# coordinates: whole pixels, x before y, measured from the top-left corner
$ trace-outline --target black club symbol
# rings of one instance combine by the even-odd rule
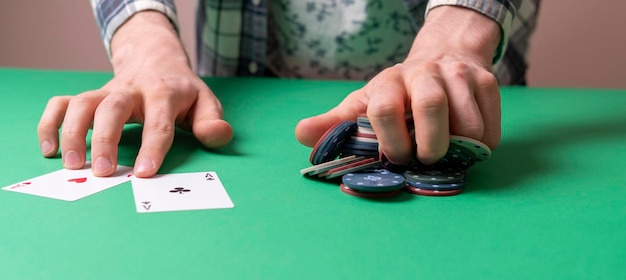
[[[207,173],[205,176],[206,180],[214,180],[213,176],[211,174]]]
[[[177,187],[169,191],[171,193],[177,193],[182,194],[186,192],[190,192],[191,190],[183,188],[184,187]]]
[[[141,203],[143,204],[142,206],[144,209],[149,210],[150,210],[151,206],[151,202],[149,201],[145,201]]]

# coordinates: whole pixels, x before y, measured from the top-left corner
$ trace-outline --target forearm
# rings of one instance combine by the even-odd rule
[[[111,43],[111,57],[114,70],[119,68],[129,61],[134,61],[137,59],[149,59],[158,63],[159,59],[167,57],[168,60],[172,61],[179,60],[179,62],[189,64],[185,51],[179,39],[176,31],[167,17],[160,12],[152,11],[144,11],[135,14],[122,25],[113,36]]]
[[[444,59],[450,55],[462,55],[487,66],[491,64],[492,60],[501,40],[501,30],[497,22],[490,18],[473,10],[458,6],[440,6],[433,9],[429,12],[423,27],[418,34],[409,53],[407,59],[422,59],[423,54],[428,53],[430,59]]]
[[[112,38],[117,32],[120,27],[124,25],[131,18],[136,14],[145,11],[157,11],[165,15],[175,30],[178,30],[178,23],[175,4],[173,0],[127,0],[123,1],[111,0],[90,0],[96,22],[100,30],[100,34],[109,58],[111,54],[110,46]]]

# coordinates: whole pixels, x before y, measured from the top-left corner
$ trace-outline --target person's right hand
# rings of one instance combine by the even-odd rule
[[[167,18],[158,12],[148,11],[136,14],[117,30],[111,43],[114,78],[100,89],[86,92],[73,96],[58,96],[50,99],[42,115],[38,128],[38,136],[42,154],[47,157],[55,156],[59,147],[59,128],[61,128],[61,149],[64,168],[79,169],[84,167],[86,159],[86,135],[93,125],[91,144],[92,169],[95,176],[110,176],[116,171],[118,146],[124,125],[128,123],[143,123],[141,147],[135,162],[134,173],[136,177],[150,177],[157,173],[173,141],[176,126],[191,130],[196,138],[207,147],[219,147],[227,144],[232,139],[232,128],[223,118],[223,111],[220,103],[209,88],[192,70],[176,32]]]

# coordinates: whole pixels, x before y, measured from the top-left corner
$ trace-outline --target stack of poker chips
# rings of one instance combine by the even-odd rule
[[[379,152],[377,137],[368,119],[360,116],[356,122],[352,121],[340,122],[329,129],[319,140],[311,152],[310,159],[313,166],[301,170],[301,175],[331,179],[341,177],[340,190],[348,195],[371,198],[386,197],[397,195],[403,190],[419,195],[434,196],[456,195],[462,192],[465,185],[466,171],[476,163],[490,158],[491,150],[483,143],[466,137],[451,135],[449,148],[445,156],[433,165],[425,165],[415,159],[408,166],[399,166],[387,161],[385,155]],[[408,131],[413,135],[412,119],[410,115],[406,116]]]

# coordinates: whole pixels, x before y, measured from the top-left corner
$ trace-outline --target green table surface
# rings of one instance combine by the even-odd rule
[[[235,205],[233,209],[136,214],[130,182],[72,203],[0,190],[0,279],[496,279],[626,279],[626,267],[626,90],[534,88],[502,87],[503,140],[491,159],[470,168],[465,192],[453,197],[427,197],[404,194],[389,200],[367,200],[343,194],[335,183],[312,180],[300,175],[299,169],[310,166],[308,159],[311,149],[297,143],[293,130],[299,119],[323,112],[336,105],[348,93],[364,84],[360,82],[232,78],[207,78],[206,83],[217,93],[226,111],[225,118],[234,126],[235,138],[228,147],[213,151],[203,149],[188,133],[178,133],[160,173],[216,171]],[[62,168],[61,158],[45,159],[39,154],[36,127],[47,100],[54,95],[75,94],[100,87],[111,78],[111,73],[84,73],[15,69],[0,69],[0,112],[2,139],[0,150],[0,187]],[[120,164],[132,165],[140,143],[140,125],[127,125],[120,146]]]

